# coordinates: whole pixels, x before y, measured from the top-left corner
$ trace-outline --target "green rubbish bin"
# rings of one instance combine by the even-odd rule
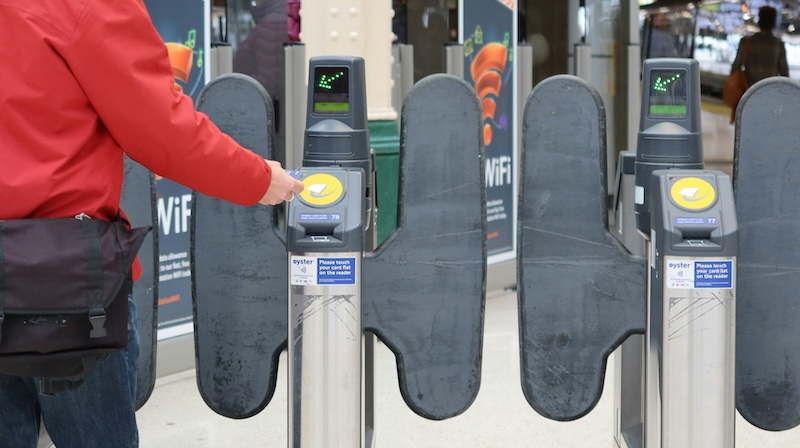
[[[378,244],[382,243],[394,230],[397,226],[400,145],[399,134],[396,121],[382,120],[369,121],[370,143],[376,154],[377,211],[377,236]]]

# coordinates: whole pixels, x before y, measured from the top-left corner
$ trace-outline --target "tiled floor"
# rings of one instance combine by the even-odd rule
[[[603,396],[594,410],[585,417],[573,422],[554,422],[539,416],[526,402],[520,389],[516,296],[513,292],[492,293],[487,301],[481,389],[476,400],[464,414],[445,421],[430,421],[417,416],[407,408],[399,393],[394,355],[380,343],[376,350],[376,410],[377,448],[387,448],[611,448],[616,446],[613,441],[613,377],[613,362],[609,362]],[[206,407],[197,391],[193,371],[160,379],[151,399],[138,413],[143,448],[190,448],[252,447],[283,448],[287,446],[287,418],[286,387],[279,387],[273,401],[263,412],[252,418],[244,420],[232,420],[215,414]],[[776,433],[762,431],[737,418],[737,448],[794,448],[800,445],[800,429]],[[286,385],[285,356],[281,361],[278,385]]]
[[[612,435],[611,418],[613,402],[605,399],[591,415],[577,422],[567,424],[550,421],[538,416],[526,403],[519,385],[519,360],[515,294],[493,294],[488,300],[481,389],[475,402],[464,414],[446,421],[429,421],[415,415],[404,403],[399,392],[394,356],[382,343],[376,349],[376,417],[377,447],[437,447],[516,447],[528,446],[587,447],[587,441],[597,440],[599,446],[611,446]],[[143,447],[287,447],[286,387],[279,387],[272,403],[259,416],[243,421],[234,421],[218,416],[206,408],[196,391],[193,375],[189,372],[159,381],[153,397],[139,413]],[[284,356],[277,384],[286,384]]]

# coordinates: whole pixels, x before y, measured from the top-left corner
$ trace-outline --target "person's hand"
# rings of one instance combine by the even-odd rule
[[[275,161],[265,159],[271,170],[272,174],[271,181],[267,191],[259,203],[263,205],[276,205],[288,200],[292,200],[295,194],[303,191],[304,187],[302,182],[292,177],[282,168],[280,163]]]

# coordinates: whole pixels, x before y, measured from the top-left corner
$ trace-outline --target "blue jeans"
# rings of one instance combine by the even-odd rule
[[[88,381],[76,389],[57,393],[52,396],[40,395],[38,382],[34,378],[14,377],[0,374],[0,448],[36,448],[41,420],[57,448],[138,448],[138,431],[135,418],[136,380],[139,349],[138,331],[136,325],[136,308],[130,297],[128,348],[124,351],[115,353],[97,362],[95,371]]]

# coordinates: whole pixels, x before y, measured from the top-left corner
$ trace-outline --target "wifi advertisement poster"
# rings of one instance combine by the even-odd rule
[[[191,190],[170,180],[157,176],[157,210],[159,238],[159,274],[158,339],[162,340],[191,333],[193,329],[192,322],[191,274],[190,255]],[[206,83],[206,67],[207,51],[205,24],[206,2],[202,0],[144,0],[152,21],[166,46],[175,77],[173,90],[188,94],[194,101]]]
[[[517,6],[515,0],[462,0],[460,5],[461,17],[461,38],[464,48],[464,75],[467,82],[473,85],[481,101],[483,112],[483,132],[486,156],[485,172],[488,228],[487,232],[489,263],[504,261],[514,258],[516,243],[516,150],[517,142],[516,121],[516,101],[515,58],[517,38]]]

